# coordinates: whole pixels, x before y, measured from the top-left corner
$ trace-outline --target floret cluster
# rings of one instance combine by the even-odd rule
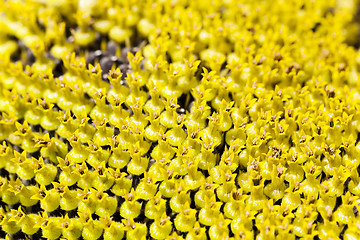
[[[29,238],[70,239],[185,239],[190,240],[213,239],[360,239],[360,217],[357,210],[360,193],[360,134],[360,53],[356,48],[358,44],[357,0],[309,0],[270,1],[224,0],[118,0],[7,0],[1,0],[0,5],[0,220],[2,234],[7,239]]]

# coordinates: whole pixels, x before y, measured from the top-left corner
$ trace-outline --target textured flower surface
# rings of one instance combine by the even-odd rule
[[[360,200],[360,50],[359,0],[263,0],[259,1],[241,0],[102,0],[0,0],[0,236],[6,239],[185,239],[189,240],[220,239],[360,239],[360,217],[358,211]]]

